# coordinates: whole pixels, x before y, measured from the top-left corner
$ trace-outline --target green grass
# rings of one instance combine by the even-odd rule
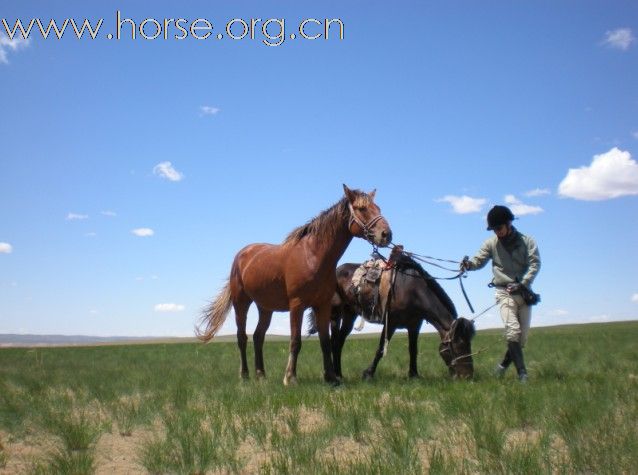
[[[344,385],[335,389],[323,383],[320,350],[317,340],[304,340],[298,367],[299,385],[284,388],[282,381],[288,350],[287,342],[266,340],[265,357],[269,377],[265,380],[240,381],[238,351],[233,341],[209,344],[185,343],[75,348],[1,349],[0,360],[0,465],[27,473],[92,473],[99,465],[99,439],[106,434],[114,434],[125,444],[133,444],[137,469],[155,473],[344,473],[348,474],[401,473],[632,473],[638,463],[638,377],[636,339],[638,322],[533,329],[526,356],[531,381],[525,387],[517,383],[513,370],[502,380],[493,379],[490,372],[505,348],[498,331],[478,332],[473,346],[490,348],[476,357],[474,382],[451,381],[437,353],[438,337],[430,334],[420,337],[419,380],[408,380],[407,337],[396,335],[372,382],[362,382],[359,375],[373,357],[378,337],[351,339],[344,348]],[[20,465],[12,459],[11,444],[21,443],[42,448],[31,456],[31,462]]]

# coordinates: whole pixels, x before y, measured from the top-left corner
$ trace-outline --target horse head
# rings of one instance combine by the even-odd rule
[[[350,213],[349,225],[348,226],[350,233],[354,236],[363,238],[375,245],[385,247],[392,241],[392,232],[388,222],[381,214],[380,209],[374,202],[376,189],[369,193],[365,193],[357,190],[351,190],[344,184],[343,186]]]
[[[472,356],[471,341],[475,334],[475,328],[473,322],[462,317],[454,321],[448,332],[446,337],[441,343],[439,349],[441,356],[447,365],[452,376],[463,379],[468,379],[473,377],[473,361]]]

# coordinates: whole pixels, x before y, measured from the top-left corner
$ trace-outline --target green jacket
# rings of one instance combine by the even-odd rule
[[[530,288],[532,283],[540,268],[541,264],[538,248],[534,239],[519,232],[513,227],[513,236],[507,248],[495,235],[485,241],[478,252],[469,262],[469,270],[475,270],[484,267],[491,258],[492,262],[493,278],[492,283],[497,286],[505,286],[510,283],[519,282]]]

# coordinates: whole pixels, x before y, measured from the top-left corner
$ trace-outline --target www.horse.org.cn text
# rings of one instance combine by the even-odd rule
[[[28,40],[36,35],[44,39],[61,39],[66,35],[76,39],[139,40],[184,40],[190,38],[198,40],[222,40],[226,39],[237,40],[258,41],[267,46],[279,46],[290,40],[343,40],[345,27],[341,19],[321,19],[307,18],[294,22],[294,30],[287,31],[286,18],[271,18],[267,19],[255,18],[246,19],[236,18],[225,22],[221,28],[214,26],[213,22],[205,18],[190,20],[183,18],[165,18],[161,19],[149,18],[138,20],[126,18],[118,9],[112,31],[105,32],[104,18],[93,20],[85,19],[81,22],[72,18],[43,20],[37,17],[27,20],[1,18],[0,34],[4,34],[11,40],[17,39]]]

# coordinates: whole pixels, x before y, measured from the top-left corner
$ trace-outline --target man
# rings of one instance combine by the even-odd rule
[[[540,255],[534,239],[519,232],[512,224],[514,216],[508,207],[496,205],[487,214],[487,230],[492,230],[495,235],[485,241],[476,255],[472,259],[464,258],[461,264],[461,270],[476,270],[485,266],[490,259],[492,260],[493,279],[490,285],[496,288],[496,299],[505,327],[505,334],[507,342],[507,350],[502,362],[497,366],[495,372],[497,376],[502,376],[513,361],[517,370],[519,380],[524,383],[528,380],[522,349],[526,343],[531,321],[531,307],[524,301],[523,294],[533,295],[529,289],[540,268]]]

